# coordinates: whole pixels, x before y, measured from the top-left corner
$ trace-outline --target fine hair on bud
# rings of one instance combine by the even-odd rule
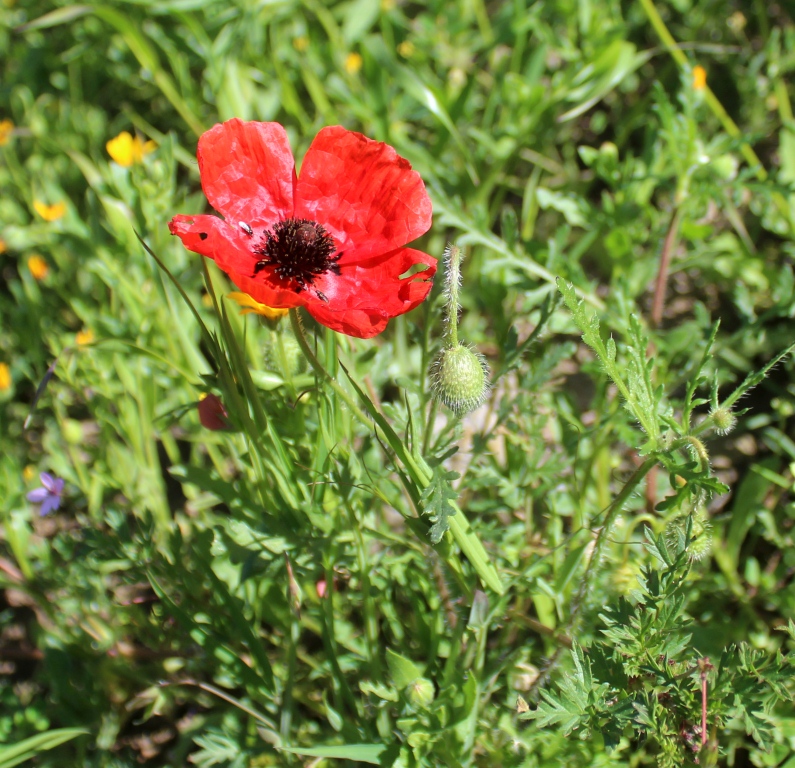
[[[711,412],[710,416],[716,432],[720,435],[725,435],[731,432],[736,425],[737,419],[733,412],[728,408],[721,406],[716,408]]]
[[[463,253],[459,247],[452,243],[448,243],[445,248],[443,253],[444,275],[445,273],[444,288],[445,297],[449,298],[453,297],[457,298],[457,293],[462,285],[462,278],[460,265],[464,257]]]
[[[676,553],[686,550],[690,560],[697,561],[705,557],[710,553],[712,546],[712,524],[704,507],[698,507],[692,511],[682,511],[669,520],[665,528],[666,543],[671,550]],[[689,539],[688,536],[688,524],[689,526]]]
[[[459,344],[442,351],[431,367],[432,390],[434,395],[457,415],[461,416],[474,410],[484,402],[490,390],[488,365],[482,355],[467,346]]]

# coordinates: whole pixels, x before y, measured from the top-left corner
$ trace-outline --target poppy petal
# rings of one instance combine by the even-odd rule
[[[389,319],[412,310],[426,298],[432,286],[431,279],[436,271],[436,260],[423,252],[408,248],[403,248],[394,251],[383,257],[366,262],[347,265],[341,269],[340,275],[325,279],[320,285],[327,302],[308,293],[307,309],[316,320],[324,325],[347,335],[363,338],[368,338],[383,331]],[[426,266],[425,270],[404,276],[418,265]]]
[[[286,132],[280,124],[271,122],[245,122],[236,118],[211,128],[200,137],[197,151],[202,187],[209,203],[233,225],[243,222],[254,228],[269,229],[276,221],[292,217],[295,180],[294,161]]]
[[[343,255],[340,264],[363,260],[392,251],[416,239],[430,228],[432,219],[432,206],[420,176],[392,147],[338,126],[332,126],[320,130],[309,148],[303,161],[295,192],[295,217],[318,221],[334,236]]]
[[[170,233],[180,238],[186,248],[214,260],[236,286],[260,303],[273,308],[287,308],[305,305],[305,294],[296,293],[292,287],[270,274],[273,270],[266,268],[254,277],[254,271],[258,257],[251,251],[251,239],[239,228],[213,215],[176,215],[169,224]]]
[[[250,241],[243,231],[219,218],[211,215],[176,215],[169,224],[169,229],[172,235],[179,236],[186,248],[216,261],[221,269],[225,271],[234,270],[253,273],[256,258],[251,250]]]

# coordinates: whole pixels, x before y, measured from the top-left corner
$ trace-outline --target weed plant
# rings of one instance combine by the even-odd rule
[[[392,0],[114,0],[76,5],[65,0],[0,0],[0,403],[0,767],[34,759],[39,766],[418,766],[795,766],[795,545],[795,380],[791,352],[795,336],[795,136],[789,84],[795,64],[795,18],[788,3],[705,0],[432,0],[421,4]],[[322,128],[338,124],[390,145],[421,174],[433,204],[433,227],[413,246],[445,262],[426,301],[370,340],[334,333],[297,309],[282,317],[246,299],[214,263],[186,250],[167,228],[174,215],[208,213],[194,152],[203,132],[230,118],[282,123],[299,160]]]

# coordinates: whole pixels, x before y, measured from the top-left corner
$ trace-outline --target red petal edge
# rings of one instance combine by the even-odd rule
[[[269,228],[278,220],[292,217],[294,204],[295,166],[287,135],[281,124],[270,122],[245,122],[236,118],[213,127],[199,138],[197,154],[203,190],[210,204],[232,224],[243,221],[253,227]]]
[[[424,301],[432,287],[432,278],[436,271],[436,259],[416,249],[404,248],[396,250],[384,257],[360,264],[348,265],[342,269],[341,274],[318,284],[329,301],[325,302],[316,297],[311,291],[307,293],[306,307],[312,316],[320,323],[338,332],[361,338],[369,338],[383,331],[391,318],[408,312]],[[420,264],[428,266],[425,270],[406,277],[400,277],[415,266]]]

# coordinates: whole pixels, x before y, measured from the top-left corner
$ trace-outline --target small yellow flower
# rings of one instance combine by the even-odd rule
[[[138,136],[133,137],[129,132],[123,131],[117,136],[106,143],[106,149],[108,153],[115,162],[121,166],[125,167],[129,167],[136,163],[142,163],[145,155],[150,153],[157,148],[156,142],[149,140],[145,142]]]
[[[410,58],[415,51],[415,46],[411,41],[407,40],[402,42],[397,46],[397,50],[400,56],[404,58]]]
[[[242,308],[240,314],[248,314],[252,313],[260,315],[272,320],[278,319],[288,314],[288,309],[282,308],[272,308],[258,302],[246,293],[238,292],[232,292],[227,295],[227,298],[231,299],[237,303]]]
[[[14,128],[14,124],[11,120],[5,119],[0,122],[0,146],[7,144],[11,139]]]
[[[49,265],[43,257],[37,254],[33,254],[28,258],[27,265],[32,276],[38,281],[44,280],[49,272]]]
[[[300,36],[293,39],[293,45],[296,51],[301,52],[306,51],[309,47],[309,39],[305,36]]]
[[[50,205],[38,200],[34,200],[33,206],[35,210],[45,221],[52,222],[62,218],[66,212],[66,204],[62,201]]]
[[[84,329],[79,332],[75,335],[75,341],[78,346],[84,346],[93,343],[95,337],[93,332],[90,328],[88,329]]]
[[[696,65],[693,69],[693,89],[697,91],[703,90],[706,86],[707,72],[702,66]]]
[[[22,474],[25,481],[29,483],[34,479],[36,475],[35,468],[31,465],[26,465],[23,470]]]
[[[348,54],[345,60],[345,70],[350,74],[356,74],[361,70],[363,63],[362,57],[359,53],[353,52]]]
[[[5,363],[0,363],[0,392],[7,392],[11,388],[12,380],[9,366]]]
[[[5,253],[7,249],[6,243],[1,238],[0,240],[0,254]]]

